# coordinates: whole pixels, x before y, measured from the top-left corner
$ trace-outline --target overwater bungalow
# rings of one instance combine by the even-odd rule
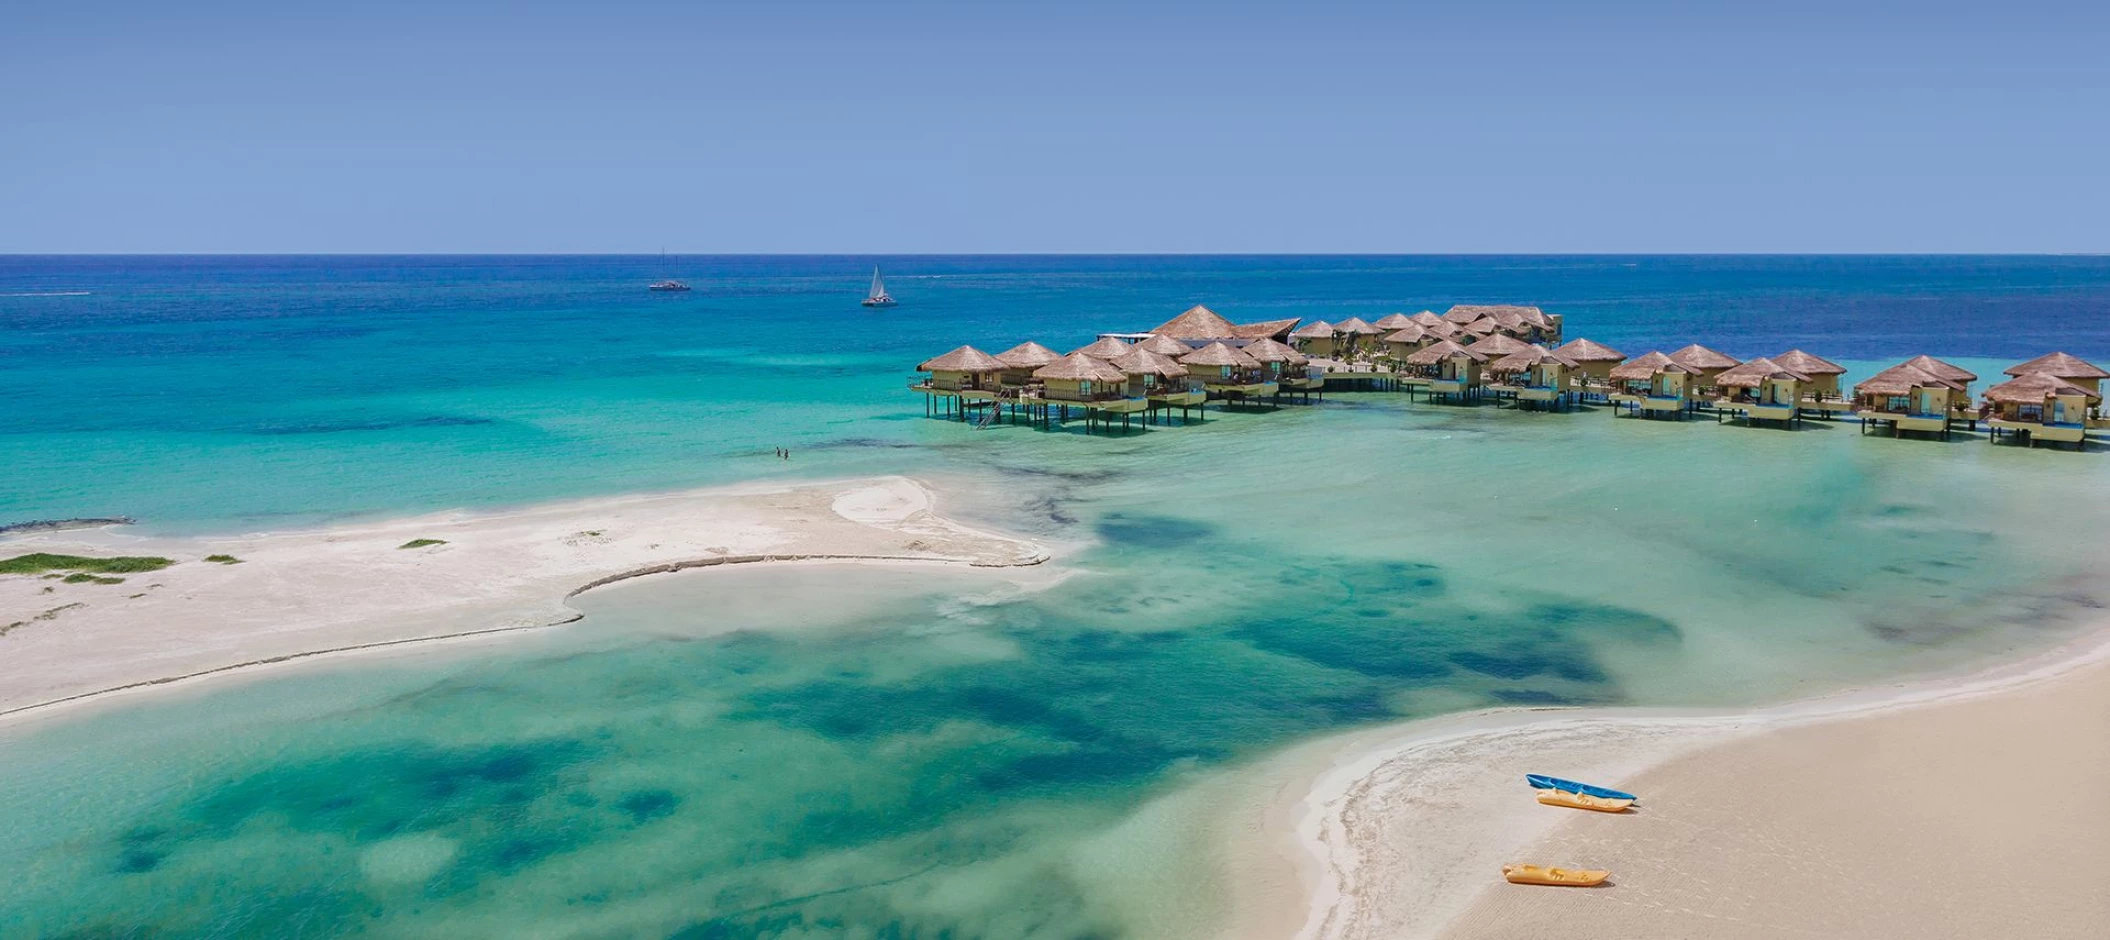
[[[1486,356],[1449,340],[1439,340],[1403,358],[1403,364],[1427,379],[1426,387],[1432,399],[1442,396],[1462,403],[1481,394],[1481,369]]]
[[[1576,399],[1581,375],[1581,364],[1576,360],[1539,346],[1526,345],[1523,349],[1487,363],[1487,370],[1516,401],[1520,408],[1563,410]]]
[[[2110,377],[2110,372],[2064,352],[2054,352],[2007,369],[2004,374],[2017,377],[2029,374],[2045,374],[2064,380],[2098,395],[2101,393],[2100,380]],[[2099,408],[2090,411],[2089,417],[2096,426],[2105,426]]]
[[[1901,364],[1922,370],[1938,378],[1957,384],[1961,394],[1952,397],[1952,419],[1966,423],[1972,430],[1976,429],[1977,419],[1969,386],[1980,379],[1976,374],[1947,362],[1928,355],[1919,355]]]
[[[1946,378],[1918,364],[1922,360],[1941,365],[1948,365],[1924,356],[1886,369],[1857,384],[1854,389],[1855,412],[1864,434],[1888,426],[1898,437],[1907,432],[1933,433],[1947,439],[1956,418],[1959,399],[1968,407],[1968,381]],[[1974,377],[1968,372],[1949,366],[1950,373]]]
[[[1308,355],[1322,357],[1334,357],[1337,352],[1337,334],[1333,325],[1325,321],[1314,321],[1295,330],[1290,334],[1291,344]]]
[[[1201,380],[1210,397],[1230,402],[1249,403],[1258,398],[1275,396],[1280,389],[1274,375],[1251,356],[1223,341],[1213,342],[1182,357],[1179,361]]]
[[[1840,389],[1840,379],[1847,371],[1845,367],[1822,357],[1797,349],[1793,349],[1769,358],[1783,368],[1809,376],[1809,381],[1803,391],[1802,408],[1804,412],[1815,411],[1829,418],[1833,412],[1849,410],[1852,406],[1851,398]]]
[[[989,405],[1002,394],[1000,376],[1006,366],[998,360],[968,344],[918,364],[917,371],[931,373],[928,377],[911,384],[911,388],[925,395],[927,416],[940,414],[965,420],[969,410]]]
[[[1140,348],[1140,344],[1122,356],[1108,361],[1108,365],[1120,370],[1128,377],[1128,393],[1130,397],[1140,397],[1147,400],[1146,423],[1152,423],[1160,412],[1176,408],[1180,411],[1182,424],[1186,423],[1192,409],[1198,412],[1205,404],[1206,390],[1198,379],[1192,376],[1189,369],[1174,359],[1151,350]]]
[[[1117,415],[1127,428],[1131,414],[1146,411],[1150,403],[1144,395],[1130,395],[1127,374],[1103,360],[1081,352],[1075,352],[1035,371],[1034,378],[1041,384],[1021,394],[1021,401],[1044,425],[1068,419],[1073,408],[1084,413],[1088,432],[1095,423],[1109,423]]]
[[[1110,360],[1126,354],[1134,347],[1130,344],[1112,336],[1103,336],[1092,343],[1072,351],[1072,354],[1081,354],[1104,360]]]
[[[1560,345],[1552,351],[1565,358],[1576,362],[1580,371],[1577,381],[1578,394],[1603,395],[1611,391],[1610,370],[1627,360],[1625,353],[1583,337]]]
[[[1336,333],[1337,354],[1339,358],[1349,359],[1367,356],[1378,351],[1381,345],[1377,339],[1386,332],[1359,318],[1351,317],[1333,325]]]
[[[1806,374],[1787,369],[1763,356],[1724,370],[1715,377],[1715,385],[1721,394],[1714,402],[1719,420],[1740,413],[1749,425],[1762,421],[1777,422],[1789,428],[1800,422],[1800,402],[1811,378]]]
[[[1061,359],[1063,355],[1037,342],[1029,341],[993,356],[1004,367],[999,377],[1000,385],[1007,390],[1019,389],[1033,383],[1032,373],[1038,369]]]
[[[2102,403],[2100,393],[2072,381],[2042,372],[2028,372],[1989,388],[1985,393],[1989,439],[1997,443],[2003,436],[2023,441],[2032,446],[2041,441],[2072,443],[2077,451],[2085,446],[2089,411]]]
[[[1740,364],[1739,360],[1698,344],[1692,344],[1670,353],[1669,358],[1693,372],[1689,386],[1696,402],[1711,406],[1711,402],[1718,392],[1716,379],[1724,371]]]
[[[1644,417],[1668,417],[1681,419],[1692,406],[1696,371],[1678,363],[1668,355],[1659,351],[1652,351],[1611,368],[1606,374],[1613,387],[1608,397],[1616,410],[1623,404],[1630,413],[1637,413]]]
[[[1325,380],[1323,369],[1314,376],[1310,357],[1283,343],[1264,338],[1250,341],[1240,350],[1267,368],[1276,377],[1280,390],[1299,393],[1304,401],[1309,401],[1310,392],[1323,390]]]

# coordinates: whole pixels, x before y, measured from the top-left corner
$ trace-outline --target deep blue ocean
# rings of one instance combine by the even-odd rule
[[[1698,341],[1743,357],[1802,347],[1834,359],[1879,361],[1919,354],[2017,360],[2053,349],[2110,358],[2110,257],[1211,257],[633,257],[605,256],[3,257],[0,261],[0,466],[0,520],[125,514],[162,529],[274,527],[335,517],[688,486],[771,474],[857,472],[889,463],[884,446],[916,440],[918,405],[900,391],[915,363],[964,342],[996,351],[1030,338],[1065,350],[1107,330],[1143,330],[1198,302],[1237,320],[1369,318],[1466,302],[1527,302],[1567,316],[1569,336],[1597,338],[1631,354]],[[873,264],[882,265],[901,307],[873,312],[857,305]],[[694,286],[688,294],[648,294],[644,285],[671,276]],[[795,468],[772,465],[776,446],[795,448]]]

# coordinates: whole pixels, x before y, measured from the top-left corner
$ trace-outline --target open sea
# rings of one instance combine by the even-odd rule
[[[1064,351],[1109,330],[1144,330],[1199,302],[1236,321],[1384,316],[1466,302],[1528,302],[1566,316],[1566,331],[1634,354],[1700,342],[1744,358],[1800,347],[1867,373],[1920,352],[1956,361],[1992,383],[2006,365],[2056,349],[2110,362],[2110,257],[1000,257],[0,257],[0,521],[124,515],[159,533],[247,531],[743,481],[906,473],[934,482],[950,515],[1085,548],[1056,562],[1074,576],[1032,593],[982,571],[875,569],[734,569],[649,580],[581,597],[581,623],[472,649],[321,666],[0,728],[0,937],[171,937],[1188,938],[1222,927],[1224,865],[1198,794],[1288,746],[1330,733],[1495,705],[1749,704],[1978,661],[2062,639],[2109,596],[2110,454],[1864,437],[1852,422],[1808,422],[1797,432],[1426,404],[1383,393],[1329,393],[1323,403],[1114,436],[935,421],[905,387],[917,362],[967,342],[993,353],[1030,338]],[[876,259],[901,307],[857,306]],[[644,291],[666,276],[692,284],[686,295]]]

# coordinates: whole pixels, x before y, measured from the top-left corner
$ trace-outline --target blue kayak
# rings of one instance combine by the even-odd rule
[[[1552,789],[1609,799],[1639,800],[1637,796],[1626,792],[1538,774],[1527,774],[1527,781],[1533,787],[1539,789]]]

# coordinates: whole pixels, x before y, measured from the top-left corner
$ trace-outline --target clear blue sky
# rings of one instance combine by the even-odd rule
[[[14,0],[0,16],[0,252],[1193,252],[2110,251],[2110,3],[1752,3],[1735,10],[1673,2],[1109,3],[627,3],[168,3]]]

